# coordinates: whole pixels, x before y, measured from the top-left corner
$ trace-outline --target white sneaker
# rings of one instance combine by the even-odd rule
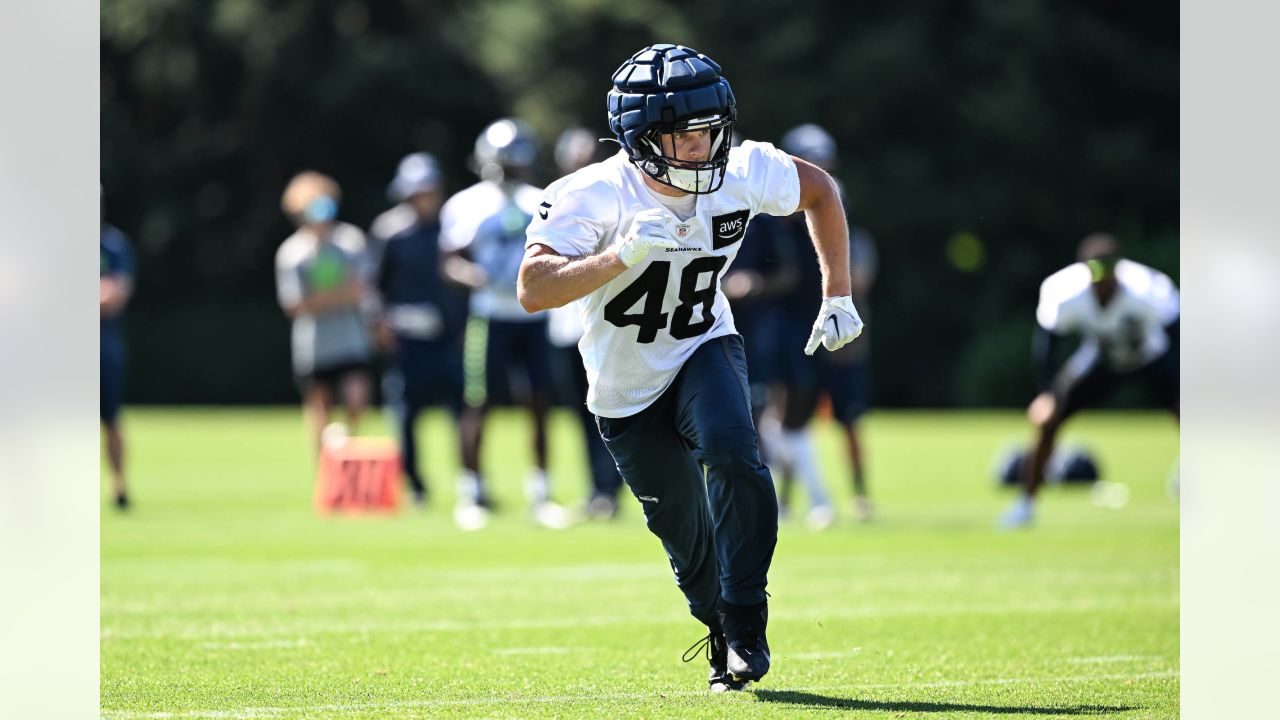
[[[1001,528],[1009,530],[1029,527],[1033,520],[1033,500],[1023,494],[1002,516],[1000,523]]]
[[[564,529],[572,523],[572,516],[568,509],[552,501],[544,501],[533,506],[532,513],[533,518],[538,524],[551,529]]]
[[[828,504],[817,505],[810,509],[806,516],[806,523],[810,529],[817,531],[821,531],[826,529],[832,525],[836,517],[834,509]]]
[[[454,511],[454,521],[459,528],[465,531],[477,531],[486,527],[489,519],[489,510],[475,503],[463,501],[456,505]]]
[[[590,499],[585,508],[584,513],[588,519],[597,520],[610,520],[616,518],[618,511],[618,505],[616,499],[606,494],[597,494]]]
[[[858,496],[854,498],[853,509],[853,515],[858,522],[866,523],[872,521],[873,511],[873,506],[869,498],[862,496]]]

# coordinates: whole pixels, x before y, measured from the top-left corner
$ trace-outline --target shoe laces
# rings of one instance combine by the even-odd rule
[[[680,658],[682,661],[691,662],[698,659],[698,655],[703,655],[704,649],[707,654],[707,662],[713,661],[712,652],[712,639],[716,633],[707,633],[707,637],[701,638],[691,646]]]

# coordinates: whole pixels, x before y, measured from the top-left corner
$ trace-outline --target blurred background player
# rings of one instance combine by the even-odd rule
[[[304,419],[318,454],[322,434],[335,399],[342,400],[347,427],[353,435],[369,398],[369,366],[372,354],[365,304],[368,298],[365,236],[357,227],[336,220],[341,191],[337,183],[330,177],[310,170],[297,174],[286,187],[281,200],[282,210],[299,229],[283,242],[276,254],[276,275],[278,302],[292,322],[292,365],[303,399]]]
[[[796,244],[807,242],[807,234],[796,238],[794,226],[766,213],[752,219],[747,228],[743,243],[732,268],[722,278],[722,289],[730,303],[738,330],[743,338],[748,367],[753,419],[761,435],[766,462],[774,462],[773,454],[780,439],[776,421],[763,417],[772,390],[778,379],[780,348],[779,337],[785,320],[778,299],[794,290],[799,280],[799,261]]]
[[[865,522],[872,516],[857,423],[869,407],[870,379],[867,329],[860,338],[837,351],[808,357],[796,351],[794,339],[780,342],[779,374],[783,385],[781,408],[781,438],[773,444],[780,468],[780,507],[789,506],[792,473],[798,476],[810,494],[811,507],[807,521],[818,529],[830,524],[836,516],[823,487],[810,425],[823,393],[829,397],[834,417],[843,431],[852,478],[854,518]],[[832,172],[837,166],[837,145],[829,133],[815,124],[803,124],[788,131],[781,140],[782,150]],[[855,305],[869,318],[868,294],[875,277],[878,260],[873,239],[864,229],[850,226],[851,289]],[[793,290],[779,298],[780,311],[786,316],[805,316],[815,311],[818,303],[813,291],[821,283],[821,271],[811,253],[797,252],[799,278]],[[780,220],[800,241],[808,244],[808,231],[802,214]],[[852,217],[846,204],[846,216]]]
[[[439,211],[442,201],[442,175],[433,155],[415,152],[401,159],[387,195],[396,205],[376,218],[370,229],[371,249],[376,255],[375,286],[380,300],[376,333],[377,343],[390,360],[383,382],[383,395],[393,414],[405,475],[415,504],[424,504],[429,488],[421,473],[414,430],[418,414],[431,403],[446,406],[457,420],[462,402],[461,329],[465,321],[465,292],[445,280],[441,259]]]
[[[1179,416],[1179,292],[1168,276],[1150,267],[1122,258],[1118,241],[1107,233],[1094,233],[1083,238],[1078,248],[1079,261],[1049,276],[1041,285],[1033,350],[1035,369],[1041,391],[1028,407],[1027,415],[1038,435],[1023,473],[1023,494],[1002,518],[1004,527],[1026,527],[1033,519],[1034,499],[1044,481],[1046,463],[1052,453],[1058,432],[1066,419],[1081,408],[1098,405],[1121,379],[1137,378],[1146,383],[1158,404]],[[1080,345],[1055,374],[1054,353],[1063,336],[1079,335]]]
[[[549,360],[558,402],[573,409],[579,420],[587,453],[591,482],[590,497],[586,506],[586,516],[595,519],[610,519],[616,516],[622,479],[613,458],[600,436],[594,416],[586,406],[588,383],[585,369],[577,345],[584,332],[578,302],[574,302],[548,311]],[[598,140],[596,136],[585,128],[573,127],[562,132],[555,146],[555,162],[563,177],[602,159],[609,147]]]
[[[127,509],[129,503],[127,492],[124,464],[124,442],[119,415],[124,388],[125,346],[123,334],[123,312],[133,290],[134,262],[127,238],[121,231],[105,221],[105,202],[100,189],[100,420],[104,433],[115,505],[120,509]]]
[[[556,529],[567,525],[567,511],[551,501],[547,465],[547,416],[550,404],[551,381],[548,360],[547,320],[545,313],[527,314],[516,298],[516,280],[524,252],[525,231],[541,201],[541,190],[525,182],[537,157],[533,132],[521,121],[505,117],[488,125],[476,140],[473,162],[481,181],[451,197],[441,211],[441,250],[451,254],[447,271],[475,289],[471,293],[464,345],[464,406],[461,418],[464,471],[459,483],[455,521],[466,530],[484,527],[492,503],[481,468],[480,459],[484,420],[495,390],[507,383],[513,369],[520,369],[520,382],[509,383],[512,398],[528,409],[532,418],[536,468],[527,478],[525,492],[536,522]]]

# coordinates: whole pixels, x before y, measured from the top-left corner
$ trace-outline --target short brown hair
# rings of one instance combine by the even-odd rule
[[[1093,232],[1082,239],[1078,247],[1077,258],[1083,262],[1104,257],[1114,257],[1119,255],[1121,251],[1119,242],[1113,235],[1103,232]]]
[[[299,173],[293,177],[287,185],[281,197],[281,207],[284,213],[291,217],[300,215],[311,201],[320,196],[329,196],[336,201],[341,199],[341,189],[337,182],[332,178],[320,172],[308,170]]]

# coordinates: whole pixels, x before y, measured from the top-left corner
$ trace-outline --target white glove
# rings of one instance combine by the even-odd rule
[[[851,296],[825,297],[804,351],[806,355],[812,355],[821,344],[829,351],[833,351],[849,343],[861,334],[864,325],[855,308]]]
[[[636,214],[626,235],[617,247],[618,256],[625,266],[631,267],[645,259],[652,248],[675,248],[679,245],[670,235],[665,226],[666,213],[659,209],[650,208]]]

